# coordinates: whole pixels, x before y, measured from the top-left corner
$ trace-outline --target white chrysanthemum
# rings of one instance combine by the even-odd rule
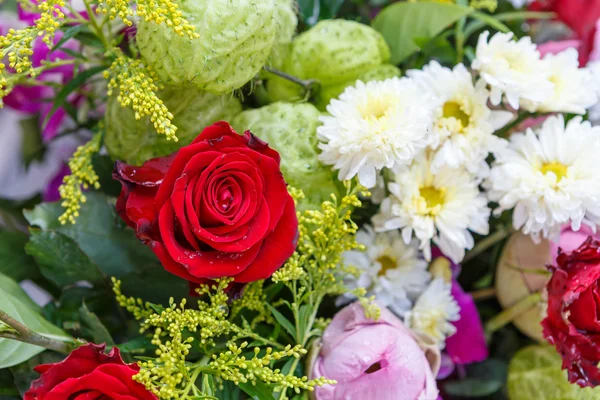
[[[595,86],[594,78],[591,71],[586,68],[579,68],[578,51],[572,47],[558,54],[547,54],[542,61],[544,67],[549,75],[550,81],[554,83],[554,88],[553,95],[540,102],[523,101],[523,107],[532,112],[557,112],[581,114],[585,114],[587,109],[598,103],[598,95]]]
[[[587,65],[588,70],[591,72],[593,79],[593,86],[600,100],[600,61],[595,61],[593,62],[589,62]],[[590,108],[588,116],[593,125],[600,125],[600,101]]]
[[[357,268],[363,273],[357,278],[351,275],[344,280],[349,290],[361,287],[366,289],[369,296],[374,295],[379,303],[389,308],[395,313],[401,316],[411,308],[413,302],[425,289],[430,279],[430,274],[427,270],[427,262],[420,258],[416,246],[406,245],[403,241],[398,231],[382,233],[375,233],[371,226],[366,225],[356,235],[357,242],[362,244],[366,247],[366,251],[349,251],[344,253],[344,262]],[[352,294],[347,293],[338,300],[338,304],[343,304],[355,298]]]
[[[424,334],[429,336],[435,340],[442,349],[445,345],[445,339],[456,332],[456,328],[451,323],[451,321],[457,321],[460,317],[460,308],[451,294],[451,284],[446,282],[441,278],[435,278],[417,300],[413,309],[406,313],[405,320],[405,325],[415,332]]]
[[[366,83],[358,81],[356,85],[347,88],[338,99],[333,99],[326,109],[331,116],[320,117],[323,124],[317,131],[322,151],[320,158],[325,164],[332,165],[339,170],[339,180],[348,180],[357,175],[361,184],[369,189],[376,184],[377,171],[385,167],[391,168],[397,165],[410,164],[415,154],[426,146],[431,125],[431,111],[432,100],[412,81],[406,78],[392,78],[384,81],[373,81]]]
[[[513,217],[513,224],[516,229],[522,229],[525,234],[531,234],[536,241],[541,233],[546,238],[558,233],[562,224],[571,223],[573,230],[577,231],[582,223],[589,225],[594,229],[600,221],[600,174],[598,174],[598,154],[600,154],[600,127],[592,127],[589,122],[582,122],[581,116],[574,118],[565,126],[563,116],[555,116],[547,119],[537,133],[530,129],[526,133],[512,134],[508,147],[496,154],[487,185],[490,199],[499,203],[499,207],[495,213],[514,208]]]
[[[518,110],[521,99],[536,102],[542,102],[553,94],[553,84],[549,79],[547,70],[543,64],[535,44],[531,43],[531,37],[524,37],[517,41],[513,40],[513,33],[496,33],[488,42],[489,32],[485,31],[479,36],[475,58],[472,64],[473,69],[479,70],[481,76],[491,88],[491,101],[495,106],[501,103],[503,94],[511,107]]]
[[[447,167],[442,168],[435,174],[431,173],[430,161],[424,157],[420,157],[408,168],[397,169],[394,179],[387,187],[392,194],[382,202],[379,214],[372,218],[377,231],[384,231],[402,229],[402,235],[406,243],[410,241],[413,231],[419,240],[426,259],[431,259],[431,240],[438,245],[442,253],[457,263],[464,259],[465,249],[473,248],[474,240],[469,230],[481,234],[487,234],[489,229],[488,222],[490,211],[487,205],[487,199],[480,193],[477,182],[469,172],[462,168],[455,169]]]
[[[434,61],[420,70],[412,70],[407,72],[408,76],[412,78],[425,90],[430,92],[437,102],[433,114],[433,123],[430,147],[435,150],[432,162],[434,172],[445,165],[454,168],[464,166],[472,173],[484,176],[490,170],[485,160],[491,150],[498,150],[502,144],[503,140],[494,135],[494,131],[505,125],[512,117],[511,113],[504,111],[491,111],[487,105],[489,93],[482,80],[474,87],[472,76],[464,65],[460,64],[451,69],[441,66],[438,62]]]

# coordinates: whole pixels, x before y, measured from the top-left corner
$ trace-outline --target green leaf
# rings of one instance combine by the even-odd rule
[[[76,74],[72,80],[71,80],[65,85],[63,87],[56,96],[53,103],[53,107],[47,115],[43,123],[44,128],[49,120],[59,107],[60,108],[66,101],[68,96],[75,91],[81,87],[88,79],[101,72],[108,68],[107,66],[101,65],[87,69]]]
[[[286,317],[273,307],[269,304],[266,304],[269,309],[270,309],[272,313],[275,318],[294,339],[299,339],[297,338],[296,337],[296,331],[293,325]]]
[[[51,53],[58,49],[66,42],[73,37],[78,33],[84,28],[84,25],[79,24],[71,27],[65,30],[63,35],[62,37],[54,46],[50,51],[50,53]]]
[[[93,342],[97,344],[105,343],[110,346],[114,346],[114,342],[108,330],[100,320],[96,314],[90,311],[87,306],[84,302],[80,308],[79,313],[80,319],[86,327],[89,334],[93,339]]]
[[[470,373],[466,379],[454,381],[449,381],[444,383],[444,389],[447,393],[455,396],[468,397],[480,397],[492,395],[504,386],[507,374],[507,364],[501,361],[494,359],[489,359],[483,362],[471,365],[469,369]]]
[[[420,49],[414,42],[416,38],[433,38],[463,17],[467,16],[474,11],[471,8],[457,5],[433,2],[420,2],[416,3],[400,2],[387,7],[372,21],[372,27],[383,35],[391,50],[391,64],[398,64]]]
[[[556,400],[590,400],[600,398],[600,387],[584,389],[575,384],[570,384],[567,379],[567,373],[561,369],[562,362],[560,356],[552,346],[536,345],[527,347],[519,351],[510,362],[508,376],[508,391],[510,400],[528,400],[533,399]]]
[[[24,300],[28,297],[18,286],[15,282],[4,276],[1,276],[0,283],[0,309],[35,332],[45,336],[60,340],[72,340],[65,332],[50,323],[39,314],[39,308],[31,306],[31,301]],[[0,369],[10,367],[19,364],[44,351],[44,348],[8,339],[0,338]]]
[[[27,253],[35,258],[40,267],[41,274],[59,287],[71,285],[79,281],[102,282],[105,278],[97,266],[91,262],[87,255],[82,251],[74,240],[56,231],[42,231],[34,228],[30,229],[31,237],[25,248]]]
[[[20,281],[26,279],[34,279],[39,277],[39,270],[33,258],[26,254],[25,250],[25,246],[28,240],[28,236],[24,233],[20,232],[14,232],[0,231],[0,272],[10,277],[16,281]]]
[[[138,337],[116,346],[123,352],[134,354],[142,354],[146,353],[147,349],[154,348],[149,337],[145,336],[140,336]]]
[[[216,391],[215,389],[216,387],[213,376],[209,374],[204,374],[202,378],[202,386],[201,391],[207,396],[214,396]]]
[[[39,125],[38,116],[30,118],[25,118],[19,121],[21,132],[22,142],[21,147],[22,157],[26,167],[27,167],[34,161],[38,161],[42,160],[45,152],[45,147],[42,138],[42,133]]]
[[[114,210],[114,200],[98,192],[88,192],[76,224],[60,224],[57,217],[64,212],[59,202],[40,204],[32,210],[23,213],[31,225],[38,225],[42,230],[57,232],[73,240],[94,265],[107,277],[116,277],[122,280],[123,292],[130,296],[141,297],[150,302],[167,304],[170,296],[181,297],[181,293],[188,293],[188,282],[165,271],[153,252],[136,238],[133,230],[127,227]]]
[[[508,27],[499,20],[493,16],[478,11],[474,11],[471,15],[471,17],[481,21],[486,24],[493,28],[505,33],[511,31],[509,27]]]
[[[239,383],[237,386],[247,394],[249,395],[252,400],[275,400],[272,394],[271,390],[263,381],[257,380],[255,386],[250,382],[243,383]]]

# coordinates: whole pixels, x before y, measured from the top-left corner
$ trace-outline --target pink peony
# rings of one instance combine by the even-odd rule
[[[398,318],[385,308],[381,306],[381,317],[376,321],[366,318],[362,306],[358,303],[353,303],[337,313],[324,333],[320,352],[312,367],[311,377],[325,376],[338,382],[334,385],[328,385],[316,388],[314,393],[316,400],[359,399],[397,400],[401,392],[403,400],[437,400],[438,394],[435,377],[439,368],[440,359],[439,350],[426,338],[418,337],[406,328]]]

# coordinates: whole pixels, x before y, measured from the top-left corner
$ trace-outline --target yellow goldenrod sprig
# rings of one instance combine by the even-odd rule
[[[248,326],[243,326],[247,330],[251,330],[255,328],[257,324],[264,322],[271,324],[275,322],[271,313],[267,306],[267,297],[264,291],[264,281],[260,280],[249,284],[244,289],[244,294],[240,297],[232,302],[231,306],[230,321],[232,321],[245,309],[256,313],[256,314]]]
[[[63,224],[69,222],[73,224],[79,215],[79,211],[82,203],[85,203],[86,199],[82,189],[87,189],[90,187],[97,189],[100,187],[98,176],[93,168],[92,161],[92,156],[100,150],[101,138],[101,133],[97,133],[89,142],[77,148],[68,163],[71,173],[63,178],[63,182],[59,188],[59,193],[62,200],[62,205],[65,210],[63,214],[59,217],[59,221]]]
[[[117,101],[124,107],[130,107],[134,110],[136,120],[148,116],[159,134],[165,134],[168,140],[178,141],[176,134],[177,127],[172,124],[173,115],[155,93],[159,90],[157,75],[139,60],[128,57],[119,49],[113,49],[116,57],[109,69],[104,72],[105,78],[109,80],[108,87],[108,96],[112,94],[114,90],[118,91]]]
[[[137,0],[135,12],[128,0],[100,0],[97,12],[107,14],[111,20],[117,17],[121,18],[128,27],[132,25],[131,17],[136,14],[148,22],[153,22],[157,24],[165,24],[172,29],[177,34],[181,36],[186,36],[192,39],[200,37],[194,28],[183,16],[178,4],[172,0]]]

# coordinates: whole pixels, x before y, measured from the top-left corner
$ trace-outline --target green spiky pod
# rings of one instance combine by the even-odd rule
[[[318,208],[323,201],[329,199],[330,193],[337,193],[336,181],[331,169],[321,164],[318,160],[318,153],[316,131],[321,113],[311,104],[303,103],[295,104],[278,102],[256,109],[245,110],[232,119],[232,125],[239,133],[249,130],[263,140],[280,153],[281,157],[281,170],[288,184],[304,191],[305,197],[301,208],[310,206]]]
[[[229,120],[242,110],[240,101],[231,95],[224,95],[220,96],[201,91],[195,88],[167,88],[162,90],[158,94],[174,117],[173,124],[178,127],[177,134],[178,142],[168,141],[164,135],[158,135],[149,119],[145,118],[136,121],[133,109],[126,107],[122,107],[116,99],[117,93],[110,96],[108,100],[105,116],[105,127],[106,131],[105,142],[108,151],[112,158],[121,160],[133,165],[140,165],[145,161],[151,158],[167,155],[190,143],[205,127],[219,120]]]
[[[292,43],[292,48],[281,68],[283,72],[301,79],[315,79],[319,81],[322,87],[334,86],[358,79],[362,75],[377,67],[389,61],[390,51],[382,35],[369,26],[356,22],[336,19],[322,21],[307,31],[297,36]],[[273,101],[292,101],[302,99],[302,87],[280,77],[274,77],[268,81],[267,86],[270,97]]]
[[[144,60],[154,69],[162,81],[172,86],[193,85],[202,90],[218,94],[227,93],[242,86],[253,78],[266,63],[271,53],[278,32],[282,23],[278,19],[274,0],[195,0],[191,1],[177,1],[183,17],[194,26],[200,37],[195,39],[179,35],[165,24],[158,24],[141,20],[139,24],[136,39]]]

